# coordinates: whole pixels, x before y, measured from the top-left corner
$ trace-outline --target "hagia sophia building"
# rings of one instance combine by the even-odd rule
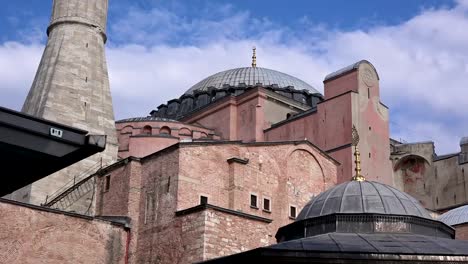
[[[0,263],[238,263],[242,261],[265,263],[468,263],[468,174],[468,138],[460,139],[460,152],[441,156],[435,153],[433,142],[402,143],[389,137],[389,108],[380,100],[380,75],[370,61],[362,60],[324,76],[324,94],[305,82],[285,73],[261,67],[254,47],[251,66],[225,70],[207,77],[155,109],[142,109],[148,115],[115,121],[105,55],[108,0],[54,0],[46,47],[34,80],[21,113],[0,107],[0,132],[18,129],[29,140],[0,141],[2,155],[8,174],[24,170],[19,183],[11,183],[0,202]],[[29,165],[14,164],[19,157],[31,159]]]

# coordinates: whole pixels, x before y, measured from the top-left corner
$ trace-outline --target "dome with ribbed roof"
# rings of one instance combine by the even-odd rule
[[[367,213],[372,213],[394,215],[408,215],[421,217],[431,219],[430,215],[426,209],[422,207],[418,201],[409,195],[390,186],[376,182],[368,181],[350,181],[338,185],[322,193],[315,197],[306,205],[298,216],[296,221],[337,213],[348,213],[352,214]]]
[[[309,90],[310,93],[319,93],[314,87],[299,79],[288,74],[266,68],[256,67],[243,67],[228,70],[217,73],[206,78],[191,87],[185,94],[192,94],[196,91],[206,91],[211,87],[217,89],[221,89],[224,85],[237,86],[241,84],[250,85],[255,85],[260,82],[263,85],[277,85],[281,88],[285,88],[292,85],[295,90]]]
[[[461,224],[468,223],[468,205],[465,205],[448,211],[440,216],[439,216],[438,220],[443,222],[446,224],[451,226]]]

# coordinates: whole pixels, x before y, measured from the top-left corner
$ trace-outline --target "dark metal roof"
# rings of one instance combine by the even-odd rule
[[[124,119],[116,121],[116,123],[135,122],[141,122],[156,121],[171,122],[175,122],[180,123],[179,121],[171,119],[159,117],[148,116],[146,117],[137,117]]]
[[[273,245],[207,261],[202,263],[221,263],[225,264],[238,263],[342,263],[421,263],[468,263],[468,241],[440,238],[435,238],[427,236],[410,234],[375,234],[353,233],[330,233],[322,235],[294,240]]]
[[[48,175],[79,161],[96,153],[104,150],[106,142],[106,135],[87,135],[87,131],[74,128],[0,107],[0,159],[2,167],[2,178],[3,182],[0,186],[0,196],[6,195],[18,189],[34,182]]]
[[[245,67],[241,68],[237,68],[219,72],[204,79],[190,88],[185,94],[192,94],[196,91],[206,91],[210,88],[221,89],[225,85],[229,85],[236,86],[240,84],[251,85],[255,85],[258,83],[265,85],[277,85],[281,88],[292,86],[297,90],[308,90],[312,93],[319,93],[314,87],[299,79],[290,75],[277,71],[265,68],[257,67]]]
[[[338,185],[320,194],[309,202],[305,206],[298,216],[296,221],[336,213],[374,213],[394,215],[409,215],[432,219],[426,209],[422,207],[418,201],[409,195],[390,186],[376,182],[368,181],[359,182],[357,181],[350,181]]]
[[[468,223],[468,205],[466,205],[451,210],[439,216],[438,220],[443,222],[446,224],[451,226],[459,224]]]
[[[407,254],[430,255],[461,255],[468,256],[468,241],[459,240],[444,238],[437,238],[429,236],[410,234],[388,234],[374,233],[370,234],[358,233],[329,233],[326,234],[289,241],[270,246],[271,249],[302,250],[310,251],[351,253],[352,252],[383,254]]]

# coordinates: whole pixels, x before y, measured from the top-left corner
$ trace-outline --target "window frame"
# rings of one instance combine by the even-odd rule
[[[263,197],[262,206],[263,211],[270,213],[271,211],[272,206],[271,203],[271,198],[269,197]],[[265,201],[268,201],[268,208],[265,208]]]
[[[290,219],[291,219],[295,220],[297,217],[297,206],[295,205],[291,205],[290,203],[288,213]],[[292,210],[294,207],[294,217],[292,214]]]
[[[249,200],[249,202],[250,208],[257,209],[259,209],[258,204],[259,206],[258,201],[258,195],[254,193],[250,193]],[[252,200],[253,202],[252,198],[255,197],[255,205],[252,205]]]

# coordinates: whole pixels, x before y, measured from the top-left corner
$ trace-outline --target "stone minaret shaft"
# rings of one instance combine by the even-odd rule
[[[117,143],[111,94],[105,55],[106,29],[108,0],[54,0],[50,24],[47,30],[48,41],[33,83],[23,107],[23,112],[78,128],[86,130],[91,134],[107,135],[107,145],[105,151],[41,180],[22,190],[22,196],[26,196],[24,192],[29,192],[30,196],[27,200],[32,203],[43,203],[46,196],[51,194],[75,176],[86,171],[102,159],[103,163],[107,164],[117,158]]]

